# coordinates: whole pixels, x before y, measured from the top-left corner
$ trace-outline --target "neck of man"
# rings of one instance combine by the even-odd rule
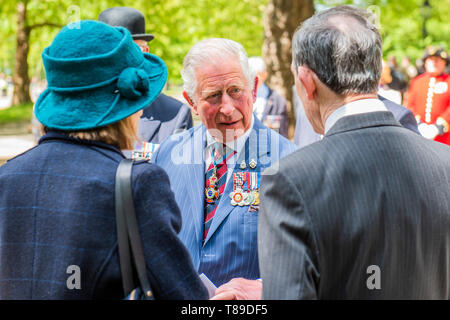
[[[335,94],[334,97],[330,97],[325,101],[321,104],[320,108],[322,131],[324,130],[326,121],[331,114],[336,110],[341,107],[352,102],[364,99],[378,99],[377,93],[369,93],[367,94],[352,94],[341,96]]]

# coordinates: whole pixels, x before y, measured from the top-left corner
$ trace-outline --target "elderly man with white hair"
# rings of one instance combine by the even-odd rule
[[[253,108],[256,116],[265,125],[278,132],[285,137],[288,138],[288,118],[286,102],[285,98],[283,97],[265,83],[268,77],[268,74],[265,62],[261,57],[249,57],[249,66],[253,73],[258,77],[257,92],[257,98]]]
[[[259,189],[263,171],[297,148],[293,143],[263,125],[253,114],[258,79],[253,77],[249,68],[247,55],[242,46],[231,40],[214,38],[201,41],[190,50],[184,60],[182,75],[184,82],[183,94],[194,113],[200,117],[202,124],[182,133],[171,137],[161,144],[152,161],[164,168],[169,177],[176,201],[181,211],[183,224],[179,237],[189,250],[195,268],[199,274],[205,274],[219,288],[212,294],[217,299],[256,299],[261,297],[262,284],[259,271],[257,245],[257,228],[259,208]]]

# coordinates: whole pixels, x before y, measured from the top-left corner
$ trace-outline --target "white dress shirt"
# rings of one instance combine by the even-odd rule
[[[229,154],[233,150],[237,152],[235,154],[227,160],[227,184],[234,169],[234,167],[236,162],[245,145],[246,141],[250,134],[254,124],[254,115],[252,115],[252,120],[250,128],[242,135],[233,141],[226,142],[225,145],[228,147],[224,154]],[[205,174],[212,162],[211,153],[211,148],[215,143],[223,144],[216,141],[206,129],[206,137],[207,141],[206,146],[204,150],[205,168]]]
[[[337,121],[342,118],[346,116],[354,115],[372,112],[388,111],[383,102],[378,99],[361,99],[344,105],[340,107],[331,113],[329,117],[326,119],[325,126],[324,130],[326,134]]]

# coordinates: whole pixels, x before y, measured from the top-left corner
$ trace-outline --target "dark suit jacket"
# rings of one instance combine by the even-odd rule
[[[428,140],[400,126],[390,112],[375,112],[344,117],[338,120],[322,140],[305,147],[281,160],[278,174],[263,177],[262,184],[260,218],[258,228],[260,267],[263,280],[263,299],[450,299],[450,147]],[[368,289],[380,279],[381,289]],[[373,266],[379,267],[379,272],[372,270]]]
[[[58,133],[52,132],[41,138],[38,146],[9,161],[0,168],[0,299],[120,299],[124,298],[118,257],[114,201],[114,183],[117,166],[124,157],[118,149],[100,142],[90,142],[73,139]],[[194,270],[187,251],[178,239],[177,234],[181,228],[181,216],[172,193],[167,175],[159,166],[142,161],[133,165],[132,180],[133,198],[151,284],[156,297],[162,299],[207,299],[208,295]],[[68,289],[66,282],[71,275],[65,272],[71,264],[80,267],[81,289]]]
[[[275,91],[269,88],[269,95],[267,99],[267,103],[263,112],[262,119],[264,120],[266,116],[271,115],[281,115],[279,134],[287,138],[288,136],[288,117],[286,104],[286,100],[280,95]]]
[[[296,109],[297,110],[296,119],[296,126],[294,136],[294,141],[298,146],[303,147],[312,143],[320,140],[320,135],[315,132],[306,116],[305,112],[302,105],[299,105]],[[408,109],[401,105],[399,105],[381,96],[377,96],[385,105],[388,110],[391,111],[397,121],[404,127],[418,134],[420,134],[418,130],[417,122],[412,112]],[[294,96],[294,103],[301,104],[301,102],[298,97]]]
[[[175,99],[164,94],[160,94],[153,102],[150,106],[143,110],[143,115],[142,115],[138,125],[138,136],[144,141],[159,144],[166,138],[171,135],[182,131],[191,128],[193,125],[192,115],[188,106]]]

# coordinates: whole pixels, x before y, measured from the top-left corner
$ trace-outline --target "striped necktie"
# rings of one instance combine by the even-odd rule
[[[205,191],[210,187],[211,177],[215,174],[216,180],[215,184],[218,191],[218,195],[215,200],[211,200],[206,197],[205,198],[204,227],[203,240],[205,240],[207,236],[210,227],[214,216],[218,206],[222,194],[223,194],[227,178],[227,165],[226,163],[236,152],[232,150],[224,145],[220,145],[220,147],[214,148],[214,152],[211,152],[212,162],[208,168],[206,175]],[[217,161],[221,161],[217,165]]]

